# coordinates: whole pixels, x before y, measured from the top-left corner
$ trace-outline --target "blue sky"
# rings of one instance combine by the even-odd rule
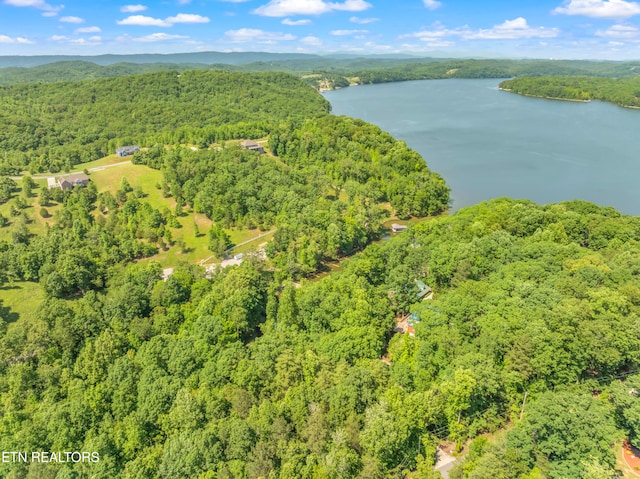
[[[323,53],[343,52],[368,54],[405,52],[424,55],[455,56],[629,59],[640,59],[640,2],[621,0],[485,0],[179,0],[127,2],[74,0],[0,0],[0,55],[136,53],[166,53],[196,51],[257,51]]]

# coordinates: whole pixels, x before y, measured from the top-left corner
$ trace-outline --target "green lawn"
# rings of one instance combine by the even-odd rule
[[[211,257],[211,253],[208,249],[208,238],[207,233],[213,223],[205,215],[193,213],[186,208],[183,215],[178,218],[181,228],[170,228],[175,245],[151,258],[166,267],[173,267],[182,262],[196,263]],[[91,181],[95,183],[98,193],[108,191],[115,193],[120,187],[122,178],[126,178],[133,189],[139,186],[146,195],[143,200],[160,211],[166,208],[174,212],[176,204],[174,198],[164,198],[158,186],[162,183],[162,172],[143,165],[135,165],[131,163],[124,163],[90,173]],[[30,206],[23,210],[30,219],[29,229],[32,234],[39,235],[45,232],[46,224],[53,225],[53,215],[61,206],[54,203],[46,207],[51,217],[42,218],[40,214],[41,207],[38,203],[38,189],[33,192]],[[263,234],[261,230],[226,229],[234,245],[246,242]],[[78,166],[78,171],[127,161],[114,155]],[[11,241],[11,226],[13,219],[10,215],[10,201],[0,206],[0,213],[11,221],[8,226],[0,229],[0,240]],[[263,243],[271,239],[272,234],[235,248],[233,254],[244,253],[255,250]],[[36,180],[39,186],[46,188],[46,179]],[[182,240],[185,244],[185,252],[179,244]],[[199,233],[196,237],[196,223]],[[22,181],[17,181],[19,189]],[[19,190],[13,197],[20,195]]]
[[[181,262],[196,263],[211,256],[208,246],[208,238],[207,233],[213,223],[205,215],[194,213],[185,208],[184,215],[178,218],[181,228],[170,228],[175,245],[148,259],[158,261],[165,267],[174,267]],[[157,187],[162,181],[162,173],[143,165],[124,164],[91,173],[90,178],[95,182],[98,192],[109,191],[114,192],[119,189],[123,176],[133,188],[139,186],[146,195],[143,200],[149,203],[153,207],[161,211],[165,208],[169,208],[173,213],[176,205],[174,198],[163,198],[161,190]],[[229,235],[233,244],[239,244],[256,237],[264,232],[257,230],[249,230],[227,229]],[[245,252],[257,249],[257,245],[251,243],[241,247],[237,252]],[[186,248],[184,253],[179,245],[180,240],[184,241]],[[199,235],[196,238],[195,224],[197,224]],[[266,236],[263,241],[270,239]]]
[[[112,154],[103,158],[89,162],[76,165],[72,168],[71,172],[80,172],[86,169],[90,169],[105,166],[111,165],[131,160],[131,157],[120,157],[116,154]]]
[[[6,284],[0,288],[0,299],[2,302],[2,307],[8,312],[9,323],[12,323],[20,319],[34,316],[44,299],[44,293],[39,284],[28,282],[17,282],[12,284]]]
[[[53,215],[61,206],[52,201],[46,208],[50,216],[44,219],[40,214],[41,207],[38,203],[38,189],[34,189],[30,201],[29,206],[23,210],[31,220],[28,227],[31,233],[36,235],[43,234],[46,229],[46,224],[53,225]],[[11,241],[11,227],[15,219],[10,214],[11,206],[14,198],[21,195],[21,191],[17,190],[10,201],[0,205],[0,213],[10,221],[7,226],[0,228],[0,241]],[[34,180],[41,187],[46,187],[46,180]],[[22,180],[16,181],[19,189],[22,187]]]

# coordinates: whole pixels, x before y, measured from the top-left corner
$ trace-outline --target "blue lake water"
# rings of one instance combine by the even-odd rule
[[[613,206],[624,214],[640,215],[640,110],[631,110],[600,102],[580,103],[529,98],[497,90],[499,80],[452,80],[417,81],[353,87],[325,93],[325,97],[331,102],[334,114],[352,116],[376,124],[422,154],[430,168],[440,173],[452,189],[453,210],[489,199],[504,196],[529,199],[542,204],[574,199],[583,199],[602,205]]]

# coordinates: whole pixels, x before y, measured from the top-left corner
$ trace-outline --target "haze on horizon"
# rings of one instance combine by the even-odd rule
[[[512,2],[492,0],[480,3],[470,0],[335,0],[195,0],[145,1],[130,3],[107,0],[99,2],[32,0],[0,0],[0,55],[86,55],[140,53],[172,53],[202,51],[262,51],[273,52],[379,54],[406,53],[427,56],[527,57],[624,60],[640,58],[640,2],[621,0],[548,0]]]

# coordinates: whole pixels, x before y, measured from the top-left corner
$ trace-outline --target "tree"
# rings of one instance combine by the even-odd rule
[[[219,258],[223,256],[225,252],[231,245],[231,241],[229,236],[219,225],[215,224],[211,226],[211,227],[208,233],[208,246],[209,250],[213,252]]]

